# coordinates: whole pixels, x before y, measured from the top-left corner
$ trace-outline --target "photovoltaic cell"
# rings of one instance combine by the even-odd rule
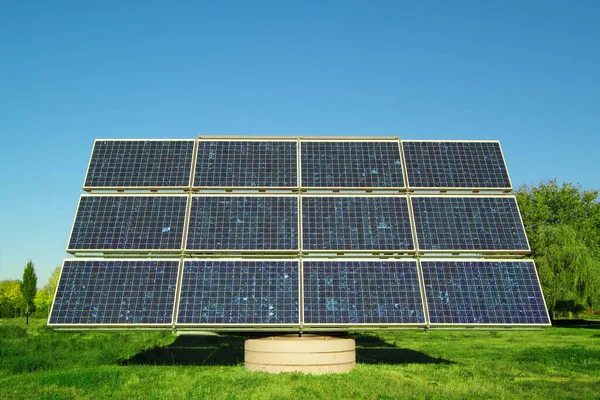
[[[426,251],[441,251],[445,250],[466,251],[511,251],[528,252],[529,248],[516,201],[515,196],[505,197],[462,197],[440,196],[411,196],[419,250]]]
[[[304,250],[410,250],[414,248],[407,202],[407,198],[403,196],[369,196],[355,197],[335,196],[330,197],[302,196],[302,233]]]
[[[408,186],[412,188],[478,188],[511,189],[511,185],[499,142],[460,142],[402,141],[408,177]]]
[[[304,261],[303,262],[304,290],[304,324],[425,324],[423,305],[419,283],[416,261]]]
[[[199,140],[194,183],[194,187],[297,187],[297,141],[209,141]]]
[[[549,319],[533,261],[511,261],[507,260],[447,261],[421,261],[430,320],[431,324],[550,324]]]
[[[298,197],[284,196],[193,196],[190,219],[187,246],[187,250],[298,250]]]
[[[123,140],[97,140],[95,143],[86,178],[83,188],[99,188],[156,187],[160,188],[173,187],[190,187],[194,140],[175,140],[153,141],[141,140],[137,141]]]
[[[186,195],[164,196],[159,195],[151,196],[121,195],[122,196],[84,195],[80,200],[68,247],[69,250],[179,250],[182,246],[187,200]]]
[[[171,324],[174,308],[179,260],[65,260],[49,320],[49,325],[86,324]]]
[[[178,324],[299,324],[299,283],[298,260],[271,260],[267,261],[249,260],[240,261],[186,260],[184,264],[183,275],[177,320]]]
[[[397,141],[301,141],[301,181],[303,187],[380,188],[397,188],[404,187],[404,183],[399,145]]]

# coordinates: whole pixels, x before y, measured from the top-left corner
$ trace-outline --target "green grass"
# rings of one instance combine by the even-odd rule
[[[33,319],[26,328],[24,319],[0,320],[0,399],[183,399],[190,398],[225,399],[385,399],[495,398],[600,399],[600,330],[597,322],[575,327],[555,327],[541,331],[387,331],[352,334],[357,344],[357,367],[348,374],[317,376],[294,374],[273,375],[247,372],[243,366],[243,337],[234,335],[190,337],[177,337],[165,332],[56,332],[46,328],[43,321]]]

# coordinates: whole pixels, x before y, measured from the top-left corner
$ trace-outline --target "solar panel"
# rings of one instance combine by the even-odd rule
[[[187,195],[82,195],[79,204],[75,218],[67,251],[107,251],[150,250],[159,251],[178,250],[182,248],[183,235],[187,201]]]
[[[302,195],[302,237],[304,250],[315,250],[332,251],[337,250],[360,251],[370,250],[393,251],[412,251],[414,247],[407,201],[406,196],[345,196],[335,195],[326,197]]]
[[[194,187],[297,187],[297,140],[199,140],[194,181]]]
[[[404,183],[402,165],[398,140],[378,141],[309,141],[302,140],[301,145],[301,182],[303,187],[324,188],[404,188]]]
[[[402,141],[403,150],[408,177],[408,187],[413,188],[451,188],[474,189],[495,189],[510,190],[512,187],[499,142],[495,141],[471,141],[467,142],[453,141]]]
[[[526,253],[530,251],[515,196],[478,196],[474,197],[454,196],[411,196],[412,207],[414,216],[419,251],[483,252],[507,252]]]
[[[254,325],[299,324],[299,269],[297,260],[185,260],[177,318],[177,324],[235,324],[239,325],[250,324]]]
[[[190,186],[190,182],[194,144],[194,140],[96,140],[94,146],[83,189],[118,188],[148,188],[152,187],[165,188],[182,188]]]
[[[261,196],[246,195],[242,196],[208,195],[206,196],[193,196],[186,249],[191,251],[204,250],[242,250],[255,251],[298,250],[298,196],[283,195]]]
[[[536,324],[549,325],[550,321],[533,260],[471,260],[465,261],[439,260],[421,261],[430,321],[432,326],[447,324],[472,325],[488,324],[519,325]]]
[[[48,326],[79,325],[158,325],[171,324],[173,319],[179,260],[143,260],[135,259],[107,260],[76,259],[64,261],[60,278],[48,322]]]
[[[403,261],[387,260],[319,261],[303,260],[304,300],[304,324],[380,324],[384,325],[397,324],[425,324],[425,319],[416,261],[412,260]]]

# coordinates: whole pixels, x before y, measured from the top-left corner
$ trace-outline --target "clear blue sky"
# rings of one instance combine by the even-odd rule
[[[19,279],[29,257],[35,262],[41,287],[62,261],[94,138],[192,138],[199,134],[338,135],[387,135],[408,139],[500,139],[515,188],[553,178],[581,184],[584,189],[600,189],[600,2],[596,1],[388,1],[291,2],[283,1],[196,2],[182,3],[143,1],[60,2],[0,1],[0,226],[0,279]]]

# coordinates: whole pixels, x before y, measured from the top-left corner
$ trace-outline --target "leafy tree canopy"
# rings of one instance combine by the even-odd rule
[[[523,220],[537,266],[547,303],[551,312],[571,311],[562,308],[581,309],[588,306],[600,307],[600,208],[597,191],[584,191],[569,183],[558,184],[555,179],[537,186],[522,186],[516,193]]]

